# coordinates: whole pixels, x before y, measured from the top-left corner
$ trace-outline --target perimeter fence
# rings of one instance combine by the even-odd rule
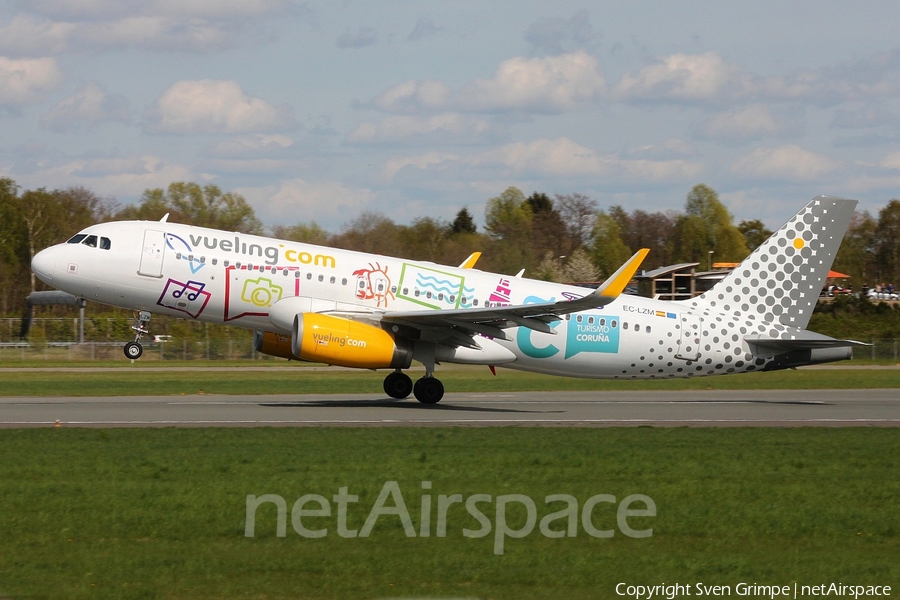
[[[79,327],[78,318],[34,318],[27,342],[19,339],[21,318],[0,318],[0,361],[31,360],[99,360],[124,359],[122,348],[125,342],[133,340],[134,335],[130,328],[133,320],[123,317],[104,317],[85,319],[85,343],[78,344]],[[152,329],[166,337],[166,341],[153,341],[153,336],[146,336],[142,341],[144,354],[141,360],[267,360],[271,358],[256,352],[252,342],[252,332],[245,329],[174,320],[170,323],[161,323],[164,327]],[[854,359],[875,362],[900,363],[900,340],[895,339],[864,340],[872,346],[854,348]]]

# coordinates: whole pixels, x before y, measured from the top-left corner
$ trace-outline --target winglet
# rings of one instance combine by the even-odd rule
[[[603,283],[596,291],[593,295],[599,297],[614,299],[620,295],[631,280],[650,250],[646,248],[642,248],[637,252]]]
[[[473,252],[463,263],[459,265],[459,268],[468,269],[472,269],[481,256],[483,252]]]
[[[170,213],[166,213],[160,220],[159,222],[163,223],[167,222],[167,220],[169,216]]]

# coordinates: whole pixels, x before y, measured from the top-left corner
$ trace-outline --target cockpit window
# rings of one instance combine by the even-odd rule
[[[81,234],[77,234],[68,240],[67,243],[72,244],[76,244],[81,243],[82,239],[83,241],[86,236],[87,238],[87,234],[85,234],[79,233]]]
[[[82,244],[90,247],[97,247],[97,244],[98,240],[96,235],[89,235],[82,243]]]
[[[100,242],[100,248],[105,250],[109,250],[111,247],[111,243],[110,239],[105,237],[101,237]]]

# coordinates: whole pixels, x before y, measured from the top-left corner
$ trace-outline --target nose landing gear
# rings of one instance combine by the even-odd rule
[[[123,349],[126,358],[136,360],[142,356],[143,350],[140,340],[142,336],[149,333],[149,323],[151,319],[151,313],[147,311],[140,311],[137,317],[135,324],[131,327],[136,333],[135,341],[126,343]]]

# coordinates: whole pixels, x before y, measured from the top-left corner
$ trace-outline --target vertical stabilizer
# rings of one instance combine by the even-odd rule
[[[806,328],[858,201],[820,195],[812,200],[712,289],[690,302],[694,306],[710,307],[720,311],[733,312],[771,323],[779,323],[787,327]]]

